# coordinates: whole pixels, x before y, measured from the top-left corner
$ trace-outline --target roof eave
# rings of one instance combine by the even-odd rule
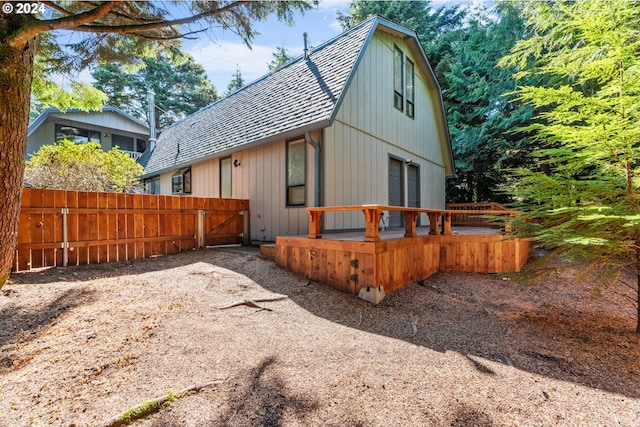
[[[306,132],[310,132],[330,126],[328,119],[322,119],[315,122],[277,134],[260,139],[228,149],[212,153],[206,156],[200,157],[196,159],[173,164],[173,165],[141,175],[140,178],[143,179],[149,178],[181,168],[213,159],[227,156],[241,151],[279,141],[286,140],[299,136],[303,136]]]
[[[116,107],[106,106],[101,111],[97,110],[93,110],[87,111],[75,108],[62,111],[56,108],[47,108],[41,112],[41,113],[28,128],[28,137],[42,125],[51,114],[59,113],[63,114],[70,113],[74,113],[105,112],[112,112],[118,114],[131,121],[149,130],[148,124],[124,112]]]

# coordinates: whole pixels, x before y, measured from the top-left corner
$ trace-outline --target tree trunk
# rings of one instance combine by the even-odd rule
[[[26,159],[27,131],[29,119],[30,100],[34,61],[34,42],[30,41],[17,47],[10,47],[6,41],[7,36],[27,20],[20,15],[11,14],[0,17],[0,211],[0,289],[4,285],[10,273],[15,253],[21,194],[24,170]]]

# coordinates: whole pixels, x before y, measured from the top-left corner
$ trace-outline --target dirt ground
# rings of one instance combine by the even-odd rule
[[[201,382],[220,382],[188,395],[133,425],[142,426],[640,426],[640,336],[634,332],[633,291],[621,285],[607,290],[598,298],[589,283],[568,285],[570,272],[527,283],[519,276],[451,273],[434,275],[423,285],[415,284],[392,294],[376,306],[282,270],[272,261],[256,256],[209,249],[133,262],[51,269],[14,275],[0,296],[0,426],[96,426],[143,401]],[[272,299],[282,295],[283,299],[220,309],[244,299]]]

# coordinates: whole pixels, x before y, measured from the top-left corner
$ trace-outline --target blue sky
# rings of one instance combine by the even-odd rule
[[[287,48],[290,56],[295,57],[303,54],[303,33],[308,32],[309,45],[317,46],[343,32],[337,21],[337,11],[347,14],[351,0],[320,0],[318,6],[302,15],[296,14],[294,27],[288,26],[274,18],[255,24],[255,29],[261,34],[254,39],[250,51],[238,36],[230,32],[217,31],[203,34],[197,41],[185,41],[184,49],[194,57],[195,61],[203,66],[213,84],[222,96],[238,68],[246,83],[249,83],[268,73],[268,64],[273,59],[272,55],[280,45]],[[462,3],[474,2],[482,3],[490,0],[432,0],[431,4],[434,9],[443,5],[449,7]]]
[[[303,51],[303,33],[307,31],[310,45],[317,46],[341,33],[340,27],[336,19],[336,11],[348,12],[350,0],[322,0],[317,7],[307,12],[302,16],[298,14],[295,17],[295,25],[291,27],[274,18],[264,22],[255,23],[255,29],[261,34],[253,40],[251,51],[247,48],[240,38],[231,32],[215,31],[202,36],[196,41],[184,42],[184,49],[194,57],[195,61],[203,66],[207,72],[209,78],[221,94],[225,91],[235,72],[239,68],[246,84],[268,73],[268,64],[272,59],[272,54],[278,46],[284,46],[292,57],[300,56]]]

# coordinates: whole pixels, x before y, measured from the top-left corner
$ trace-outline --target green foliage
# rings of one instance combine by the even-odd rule
[[[155,101],[158,106],[156,123],[162,128],[166,127],[192,113],[212,103],[218,99],[218,93],[207,78],[204,68],[195,62],[191,56],[182,52],[179,59],[162,52],[157,57],[145,58],[140,66],[128,70],[122,63],[116,62],[103,63],[93,71],[92,75],[96,81],[95,87],[108,95],[108,105],[114,106],[142,120],[147,120],[148,110],[148,92],[151,88],[156,94]]]
[[[54,145],[45,145],[28,160],[25,173],[25,185],[37,188],[108,192],[133,192],[139,190],[139,182],[138,178],[145,170],[126,153],[114,148],[108,152],[104,152],[100,144],[93,142],[78,144],[66,140]]]
[[[522,231],[547,245],[568,251],[577,257],[595,259],[609,259],[638,248],[640,230],[637,188],[639,184],[640,130],[637,124],[640,120],[640,50],[639,23],[640,3],[623,0],[582,0],[556,2],[553,8],[546,2],[529,2],[523,12],[533,36],[516,44],[511,53],[499,62],[503,66],[517,67],[519,79],[535,76],[547,84],[519,86],[515,93],[517,99],[538,109],[536,120],[524,129],[535,133],[535,138],[544,147],[534,153],[536,160],[550,164],[551,174],[521,170],[515,193],[523,202],[523,208],[539,223],[523,226]]]
[[[225,93],[225,97],[236,91],[246,85],[243,77],[242,76],[240,69],[238,68],[232,79],[228,85]]]
[[[85,87],[72,88],[71,93],[54,83],[60,75],[70,82],[77,80],[77,72],[95,63],[120,64],[131,72],[145,67],[145,59],[154,58],[162,51],[175,63],[185,54],[180,50],[181,39],[202,29],[191,30],[188,23],[178,26],[162,26],[136,31],[122,31],[124,26],[143,25],[177,19],[172,15],[173,9],[169,9],[162,3],[146,1],[125,1],[110,13],[86,26],[99,26],[101,30],[83,31],[82,36],[68,37],[62,32],[38,34],[34,72],[34,97],[47,106],[53,106],[63,110],[74,108],[97,110],[102,108],[107,97],[100,97],[99,91],[91,91]],[[252,23],[274,16],[288,24],[292,24],[294,11],[304,12],[312,7],[310,1],[292,0],[284,2],[277,1],[225,2],[195,1],[179,3],[184,16],[198,16],[212,28],[235,31],[249,47],[256,34]],[[95,4],[88,2],[53,2],[41,18],[54,19],[81,14],[95,8]]]
[[[293,59],[289,54],[288,50],[284,47],[278,46],[275,53],[274,51],[272,54],[273,59],[268,65],[270,71],[273,71]]]
[[[445,90],[444,96],[458,178],[447,182],[447,200],[453,202],[480,202],[487,201],[510,202],[510,196],[500,190],[509,183],[509,168],[531,164],[526,155],[530,148],[526,132],[514,132],[517,128],[529,122],[534,109],[520,102],[514,102],[515,95],[505,96],[505,92],[513,91],[516,83],[511,76],[514,70],[497,68],[497,61],[509,52],[514,43],[525,36],[524,26],[515,3],[505,1],[493,10],[494,17],[490,20],[485,9],[480,8],[469,14],[467,26],[460,32],[460,38],[453,46],[449,55],[440,62],[439,69],[442,75],[441,84]]]
[[[523,14],[533,35],[515,45],[511,53],[500,61],[500,65],[517,67],[517,78],[540,77],[538,85],[522,85],[515,92],[518,100],[537,108],[536,118],[525,130],[536,133],[536,140],[544,146],[533,154],[539,161],[549,164],[547,173],[518,170],[519,181],[514,190],[531,222],[518,218],[519,234],[564,253],[574,259],[587,260],[593,265],[606,266],[609,271],[629,267],[635,270],[638,278],[636,299],[637,317],[636,332],[640,333],[640,202],[637,192],[639,186],[640,130],[637,125],[640,120],[640,36],[640,2],[621,0],[573,0],[550,3],[539,1],[526,3]]]

